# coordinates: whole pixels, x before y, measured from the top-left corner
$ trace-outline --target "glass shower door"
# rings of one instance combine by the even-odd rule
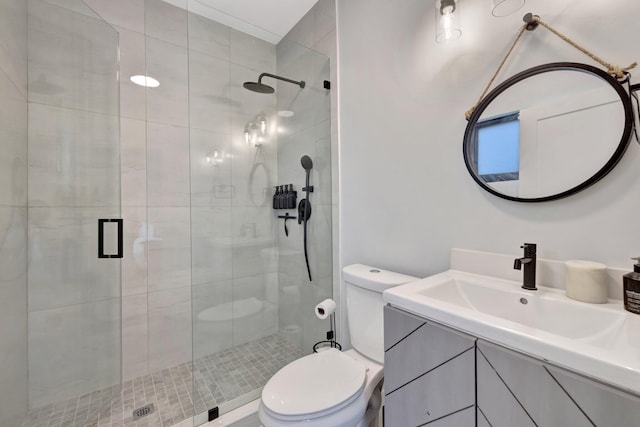
[[[120,219],[120,170],[118,62],[118,33],[80,0],[56,1],[28,0],[28,287],[28,385],[29,417],[25,425],[61,425],[107,425],[122,420],[122,412],[114,403],[120,396],[121,370],[121,285],[122,225]]]
[[[312,352],[313,344],[324,339],[329,323],[314,316],[314,305],[332,295],[330,96],[324,82],[330,78],[328,57],[291,42],[282,41],[276,45],[201,16],[189,13],[189,103],[191,219],[191,276],[193,352],[193,397],[194,425],[200,425],[260,397],[263,386],[282,367],[301,356]],[[299,199],[304,198],[305,172],[299,160],[308,154],[314,161],[310,184],[316,187],[310,197],[314,212],[308,224],[308,252],[313,281],[309,280],[305,262],[303,228],[296,219],[288,220],[285,233],[284,217],[297,217],[297,208],[273,209],[273,186],[293,184]],[[262,72],[306,82],[305,88],[266,76],[264,83],[274,87],[276,93],[258,93],[247,90],[243,82],[256,82]],[[187,2],[202,14],[204,1]]]

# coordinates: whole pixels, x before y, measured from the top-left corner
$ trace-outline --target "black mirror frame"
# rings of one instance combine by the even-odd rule
[[[632,103],[630,96],[620,82],[603,70],[586,64],[567,62],[556,62],[533,67],[523,71],[509,78],[497,86],[482,99],[472,114],[468,121],[463,140],[463,155],[466,167],[472,177],[483,189],[496,196],[507,200],[521,202],[542,202],[560,199],[577,193],[591,186],[608,174],[622,158],[629,144],[634,124]],[[580,184],[563,192],[548,196],[533,198],[523,198],[506,195],[496,191],[480,178],[474,168],[471,155],[476,129],[476,125],[481,115],[491,102],[507,89],[517,83],[527,78],[537,75],[557,70],[571,70],[583,72],[597,76],[612,86],[622,101],[625,117],[625,123],[622,137],[616,150],[606,164],[591,177]]]

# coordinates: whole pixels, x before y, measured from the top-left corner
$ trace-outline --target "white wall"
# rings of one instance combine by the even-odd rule
[[[640,4],[634,0],[620,0],[614,3],[589,0],[529,1],[523,10],[507,18],[492,18],[488,0],[461,0],[463,35],[456,43],[437,45],[434,39],[434,6],[429,0],[338,0],[338,40],[340,85],[341,265],[360,262],[423,277],[448,268],[450,247],[519,254],[522,242],[537,242],[540,256],[551,259],[591,259],[617,267],[630,267],[629,257],[640,254],[637,212],[640,208],[640,148],[634,140],[617,168],[596,185],[567,199],[539,204],[522,204],[502,200],[483,191],[468,175],[462,157],[462,140],[466,122],[463,114],[474,103],[520,28],[522,15],[529,10],[611,62],[626,65],[640,58],[637,46],[637,21],[640,16]],[[591,60],[542,28],[526,34],[501,77],[506,77],[531,66],[554,61],[575,61],[593,64]]]

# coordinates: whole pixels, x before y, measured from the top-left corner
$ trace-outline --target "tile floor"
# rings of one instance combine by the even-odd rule
[[[127,381],[121,387],[117,386],[89,393],[74,399],[31,410],[21,427],[169,427],[198,414],[264,386],[270,377],[282,367],[301,356],[299,349],[293,345],[280,332],[267,337],[198,359],[193,364],[189,362]],[[153,403],[156,412],[135,421],[132,418],[133,409]]]

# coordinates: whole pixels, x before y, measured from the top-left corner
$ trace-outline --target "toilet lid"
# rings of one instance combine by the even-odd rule
[[[278,414],[291,416],[316,413],[338,405],[349,399],[361,390],[365,382],[366,376],[366,370],[364,366],[345,354],[335,349],[331,349],[301,358],[284,367],[271,378],[263,389],[262,396],[263,404],[270,410]]]

